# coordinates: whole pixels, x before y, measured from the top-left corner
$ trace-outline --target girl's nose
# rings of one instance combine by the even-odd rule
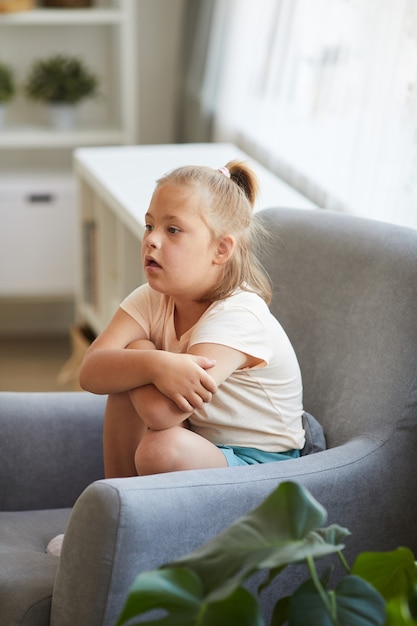
[[[159,244],[159,239],[155,231],[151,231],[153,232],[148,233],[145,242],[147,246],[155,249],[159,247],[160,243]]]

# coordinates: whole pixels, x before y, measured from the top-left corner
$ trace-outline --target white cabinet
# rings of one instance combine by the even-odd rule
[[[0,274],[1,296],[18,297],[24,295],[28,297],[70,297],[75,291],[75,248],[76,214],[74,210],[75,184],[73,179],[68,176],[36,174],[22,178],[17,175],[0,178]]]
[[[100,97],[82,102],[79,108],[79,123],[73,130],[65,131],[50,128],[45,105],[27,100],[20,88],[17,98],[8,105],[5,124],[0,130],[0,297],[74,293],[75,227],[77,206],[72,165],[72,150],[81,146],[132,144],[138,141],[138,71],[136,47],[137,19],[137,0],[95,0],[89,9],[52,9],[39,7],[33,10],[0,15],[0,60],[9,64],[14,68],[19,87],[23,84],[33,60],[60,53],[75,55],[99,76]]]

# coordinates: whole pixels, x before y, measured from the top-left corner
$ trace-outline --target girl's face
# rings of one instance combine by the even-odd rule
[[[142,246],[142,261],[149,285],[157,291],[172,296],[178,300],[197,300],[203,298],[206,292],[217,283],[221,264],[216,243],[212,241],[211,234],[201,215],[203,196],[191,187],[167,183],[155,189],[145,220],[145,233]]]

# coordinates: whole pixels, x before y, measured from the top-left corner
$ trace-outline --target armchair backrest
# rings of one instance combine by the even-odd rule
[[[334,447],[362,434],[384,439],[397,428],[411,428],[417,421],[417,230],[322,210],[267,209],[260,214],[273,239],[261,252],[261,259],[273,282],[274,294],[271,309],[286,330],[296,350],[303,376],[305,409],[314,415],[324,426],[328,447]]]

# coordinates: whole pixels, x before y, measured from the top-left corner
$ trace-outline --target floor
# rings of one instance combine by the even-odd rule
[[[45,337],[41,336],[21,337],[0,337],[0,391],[60,391],[77,389],[77,372],[75,367],[71,367],[71,344],[69,336],[65,335],[51,336]]]

